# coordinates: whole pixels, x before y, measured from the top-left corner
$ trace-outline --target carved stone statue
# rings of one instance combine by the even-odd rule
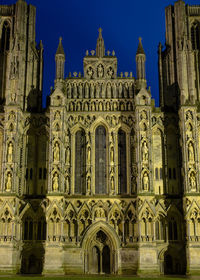
[[[116,89],[116,85],[115,82],[112,86],[113,96],[115,98],[117,98]]]
[[[101,85],[98,83],[97,82],[96,89],[96,98],[99,98],[100,97],[101,89]]]
[[[194,172],[191,172],[189,180],[190,182],[191,191],[196,191],[196,180]]]
[[[97,73],[99,78],[102,78],[104,73],[104,70],[102,65],[100,63],[97,68]]]
[[[105,216],[105,212],[103,208],[99,207],[95,212],[95,213],[96,218],[104,218]]]
[[[66,152],[66,164],[69,165],[70,163],[70,149],[71,148],[67,147]]]
[[[73,88],[73,97],[76,98],[77,98],[77,85],[78,84],[74,83]]]
[[[148,191],[149,189],[149,178],[147,172],[144,172],[143,177],[143,190]]]
[[[190,162],[194,162],[194,148],[192,142],[190,142],[188,146],[188,158]]]
[[[106,105],[106,110],[109,111],[110,111],[110,102],[107,102]]]
[[[56,142],[53,149],[53,158],[54,162],[59,162],[60,158],[60,150],[58,142]]]
[[[89,67],[87,71],[87,73],[90,79],[91,77],[92,79],[93,75],[94,71],[93,71],[92,67]]]
[[[91,83],[90,88],[90,92],[91,98],[94,98],[94,83]]]
[[[111,84],[109,82],[107,85],[107,97],[110,98],[111,98]]]
[[[113,78],[112,77],[114,73],[113,69],[111,68],[113,67],[109,67],[108,72],[107,70],[107,75],[109,78]]]
[[[192,138],[193,134],[193,129],[191,124],[189,123],[187,126],[187,134],[188,138]]]
[[[103,106],[101,101],[99,104],[99,111],[103,111]]]
[[[65,141],[68,145],[70,141],[70,135],[69,131],[68,131],[65,137]]]
[[[89,87],[87,82],[85,85],[85,98],[89,98]]]
[[[68,85],[68,98],[72,98],[71,97],[72,88],[70,82]]]
[[[53,191],[57,191],[58,189],[58,174],[59,173],[55,172],[53,178],[52,182],[53,180],[52,184],[53,182]]]
[[[142,146],[142,160],[146,162],[147,160],[148,162],[148,150],[147,143],[145,140]]]
[[[13,145],[11,141],[8,146],[7,157],[7,159],[8,163],[12,163],[13,161]]]
[[[112,143],[111,142],[110,149],[110,163],[113,164],[114,164],[114,148]]]
[[[17,93],[13,92],[11,94],[11,102],[15,102],[16,100],[16,94]]]
[[[95,106],[95,102],[92,102],[92,106],[91,107],[92,111],[95,111],[96,110]]]
[[[79,88],[78,86],[79,92],[79,98],[83,98],[82,97],[83,88],[81,83],[79,83]]]
[[[123,92],[122,84],[120,82],[118,87],[119,97],[122,97],[122,90]]]
[[[91,158],[91,148],[89,143],[88,142],[87,149],[87,163],[90,164]]]
[[[8,172],[7,175],[6,187],[6,191],[10,191],[12,187],[12,177],[10,172]]]
[[[113,175],[111,178],[111,189],[113,192],[115,188],[114,177]]]
[[[114,111],[117,111],[118,109],[118,107],[117,102],[114,102]]]

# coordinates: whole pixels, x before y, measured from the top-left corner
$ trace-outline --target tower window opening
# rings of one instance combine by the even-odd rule
[[[47,169],[45,167],[43,170],[43,179],[46,180]]]
[[[172,179],[172,175],[171,168],[169,168],[169,179]]]
[[[177,169],[173,168],[173,178],[175,181],[176,177],[176,170]]]
[[[42,179],[42,168],[39,168],[39,179]]]
[[[191,35],[192,49],[195,50],[199,50],[200,48],[200,31],[199,27],[197,23],[194,23],[191,29]]]
[[[0,49],[1,49],[1,52],[4,52],[9,50],[10,46],[10,26],[8,22],[6,20],[3,25],[2,33]]]

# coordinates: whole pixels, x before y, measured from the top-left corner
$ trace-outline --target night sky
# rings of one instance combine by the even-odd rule
[[[165,7],[174,3],[176,1],[170,0],[93,0],[27,0],[27,2],[36,6],[36,41],[42,40],[44,47],[44,82],[43,93],[46,97],[50,92],[50,87],[54,85],[55,71],[55,56],[60,36],[62,36],[66,58],[65,77],[70,72],[83,72],[83,60],[86,50],[94,50],[96,47],[96,42],[98,35],[98,29],[100,26],[103,30],[103,34],[106,50],[114,50],[118,59],[118,73],[123,72],[133,72],[133,76],[136,76],[135,63],[135,56],[138,44],[138,38],[142,36],[142,41],[146,56],[146,71],[147,83],[151,88],[152,95],[158,106],[158,89],[157,50],[158,42],[165,44]],[[0,4],[14,4],[15,0],[0,0]],[[199,0],[187,0],[186,3],[191,5],[200,4]]]

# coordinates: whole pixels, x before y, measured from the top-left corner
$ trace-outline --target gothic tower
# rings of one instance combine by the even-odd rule
[[[185,229],[183,233],[186,237],[185,239],[187,259],[187,273],[194,273],[199,270],[200,263],[196,256],[200,253],[199,235],[200,231],[199,218],[199,208],[200,204],[199,195],[200,176],[199,172],[200,150],[199,116],[200,80],[200,23],[199,19],[200,15],[200,6],[195,5],[191,6],[187,5],[181,0],[175,2],[174,6],[168,6],[166,9],[166,47],[164,52],[159,44],[159,70],[160,92],[160,106],[165,113],[166,119],[169,115],[169,112],[173,112],[176,116],[177,122],[177,138],[176,142],[179,142],[179,151],[180,155],[179,166],[181,173],[179,176],[179,190],[183,195],[183,214],[185,221]],[[170,160],[172,165],[174,163]]]

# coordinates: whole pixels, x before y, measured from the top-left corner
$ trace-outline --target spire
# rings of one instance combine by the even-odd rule
[[[105,56],[105,50],[104,41],[102,35],[102,29],[100,28],[98,29],[99,33],[99,36],[97,40],[96,51],[96,55],[97,57],[101,57]]]
[[[145,66],[146,56],[141,42],[142,38],[140,36],[139,41],[138,48],[136,54],[136,62],[137,80],[137,89],[146,88],[146,83]]]
[[[56,55],[60,55],[60,54],[65,56],[65,55],[62,43],[62,37],[59,38],[59,43],[56,53]]]
[[[59,43],[56,53],[55,57],[56,65],[56,80],[59,79],[57,80],[61,79],[64,79],[64,69],[65,59],[65,55],[62,43],[62,37],[59,38]]]
[[[139,39],[138,49],[137,50],[136,55],[139,54],[144,54],[145,56],[145,54],[142,43],[142,39],[140,36]]]

